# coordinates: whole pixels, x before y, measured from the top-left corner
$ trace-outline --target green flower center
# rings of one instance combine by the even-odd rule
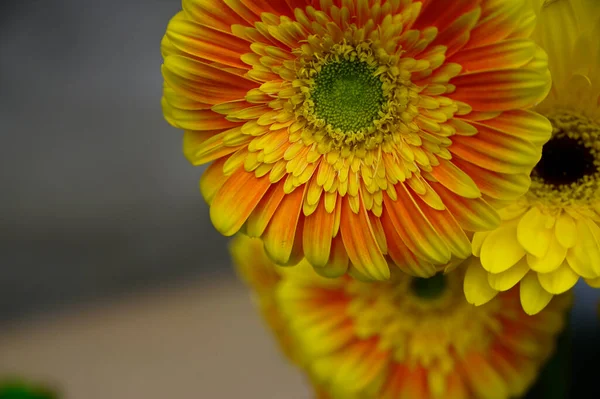
[[[446,278],[441,272],[429,278],[413,278],[411,282],[411,290],[415,296],[425,299],[435,299],[441,296],[444,292],[446,288]]]
[[[378,117],[385,99],[382,87],[382,81],[374,75],[375,69],[363,61],[343,60],[326,63],[314,78],[314,85],[310,96],[314,103],[315,116],[335,129],[339,129],[345,132],[356,131],[369,128]]]

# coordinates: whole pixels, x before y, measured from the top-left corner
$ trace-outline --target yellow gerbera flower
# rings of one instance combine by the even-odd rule
[[[163,108],[167,121],[184,130],[184,153],[195,166],[212,162],[201,179],[200,189],[209,204],[212,223],[227,237],[240,231],[263,240],[267,253],[278,265],[294,264],[304,257],[327,275],[351,274],[367,279],[388,280],[390,260],[412,275],[431,276],[453,256],[464,258],[470,255],[470,244],[463,230],[480,231],[496,228],[500,221],[491,201],[516,199],[528,189],[530,172],[541,155],[541,146],[550,135],[550,124],[538,114],[527,110],[545,97],[551,84],[545,55],[529,38],[536,17],[525,0],[285,0],[183,0],[183,10],[171,20],[162,44],[164,85]]]
[[[284,336],[294,352],[292,358],[310,377],[322,398],[343,399],[365,398],[390,399],[395,398],[427,399],[440,398],[449,399],[486,398],[500,399],[520,396],[532,384],[541,366],[553,350],[558,333],[562,330],[571,297],[567,294],[556,297],[545,310],[534,316],[528,316],[522,311],[516,290],[504,292],[484,306],[475,307],[465,301],[462,291],[462,281],[466,265],[461,265],[451,273],[427,279],[415,278],[394,270],[390,281],[371,283],[345,277],[334,279],[320,277],[305,260],[293,268],[277,268],[264,252],[260,240],[239,236],[232,247],[235,258],[247,274],[261,275],[267,272],[280,277],[268,288],[263,284],[256,285],[257,278],[247,278],[256,295],[274,304],[269,310],[278,318],[277,336]]]
[[[600,35],[600,2],[585,0],[569,0],[547,1],[536,0],[540,16],[534,37],[548,52],[553,80],[551,94],[535,109],[550,119],[553,126],[552,139],[544,146],[542,158],[531,173],[532,185],[525,195],[500,212],[503,222],[501,227],[491,232],[475,233],[473,243],[473,253],[480,257],[481,263],[474,262],[472,266],[485,269],[472,272],[470,284],[465,283],[465,293],[471,303],[482,304],[495,292],[510,289],[520,281],[521,301],[526,312],[532,314],[541,310],[554,295],[562,293],[573,287],[580,277],[587,279],[592,286],[600,284],[600,153],[600,50],[598,42]]]

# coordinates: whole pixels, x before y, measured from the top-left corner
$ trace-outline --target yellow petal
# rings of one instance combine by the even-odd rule
[[[588,254],[584,251],[582,245],[576,245],[576,246],[568,250],[567,254],[566,259],[570,267],[579,275],[587,279],[593,279],[597,277],[593,271],[590,266],[590,262]]]
[[[588,285],[594,288],[600,288],[600,276],[599,278],[593,279],[587,279],[585,280]]]
[[[466,261],[467,269],[464,281],[464,290],[465,296],[468,302],[474,305],[479,306],[488,302],[497,295],[498,291],[490,287],[487,278],[487,273],[480,264],[479,259],[475,257],[471,257]]]
[[[554,1],[552,2],[546,2],[547,6],[542,7],[536,26],[536,30],[535,34],[539,39],[539,43],[546,51],[548,55],[548,62],[552,75],[554,85],[560,87],[565,84],[568,76],[570,76],[571,70],[570,56],[578,35],[577,21],[570,1]],[[560,31],[556,29],[557,25],[561,27]]]
[[[440,159],[440,164],[432,169],[431,175],[435,177],[437,181],[438,181],[454,193],[466,198],[478,198],[481,196],[481,192],[471,177],[461,170],[450,161]]]
[[[553,234],[551,237],[551,241],[547,252],[543,257],[539,257],[529,254],[527,256],[527,261],[532,270],[541,273],[549,273],[557,269],[565,260],[567,249],[558,242],[557,234]]]
[[[483,244],[490,232],[478,232],[473,235],[472,244],[472,254],[475,256],[480,257],[481,248]]]
[[[585,278],[595,278],[600,276],[600,246],[598,240],[600,237],[600,230],[594,221],[583,218],[576,221],[577,233],[577,240],[575,246],[569,249],[567,255],[567,259],[572,269],[581,276]]]
[[[549,273],[539,273],[538,278],[539,282],[544,289],[550,293],[557,295],[565,292],[572,288],[576,283],[580,276],[571,269],[566,261],[559,267],[559,268]]]
[[[545,227],[546,222],[546,218],[537,207],[532,207],[520,220],[517,229],[517,237],[519,242],[526,251],[537,257],[543,257],[549,248],[551,236],[553,231]]]
[[[545,308],[553,297],[553,295],[544,289],[539,282],[535,272],[530,272],[521,280],[520,287],[520,296],[521,304],[525,312],[530,315],[535,315]]]
[[[530,269],[525,256],[521,260],[507,270],[501,273],[495,274],[489,273],[487,277],[489,285],[494,289],[500,291],[504,291],[508,290],[516,285],[527,273]]]
[[[600,276],[600,228],[594,220],[584,218],[579,220],[577,224],[579,234],[578,236],[585,246],[585,251],[589,254],[591,263],[590,264],[591,268],[597,276]]]
[[[517,223],[510,222],[490,233],[483,243],[481,250],[481,262],[483,266],[488,272],[497,274],[505,271],[515,264],[524,257],[526,253],[524,248],[520,245],[517,239]]]
[[[555,229],[555,234],[557,239],[560,244],[566,248],[570,248],[574,246],[576,242],[577,236],[577,231],[575,222],[571,216],[563,212],[558,218],[556,222]]]

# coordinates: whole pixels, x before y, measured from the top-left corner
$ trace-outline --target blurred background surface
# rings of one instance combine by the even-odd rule
[[[227,241],[213,230],[196,184],[202,170],[190,166],[181,154],[181,133],[164,123],[161,111],[160,41],[170,17],[180,9],[180,0],[8,0],[0,1],[0,362],[0,377],[15,374],[57,385],[67,398],[220,398],[301,399],[311,397],[299,376],[283,361],[253,309],[247,293],[234,276],[227,253]],[[598,293],[580,285],[573,321],[575,339],[573,376],[576,388],[598,393],[593,380],[597,369],[585,365],[600,357],[597,340],[600,331],[596,314]]]

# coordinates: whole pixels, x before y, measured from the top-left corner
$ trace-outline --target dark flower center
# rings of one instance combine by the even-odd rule
[[[585,176],[592,175],[597,172],[597,168],[594,162],[594,156],[589,148],[583,144],[580,140],[566,136],[559,136],[552,139],[544,145],[541,159],[534,169],[533,176],[541,178],[544,183],[558,186],[561,185],[568,185],[576,182]]]
[[[440,297],[446,288],[446,278],[443,273],[439,273],[429,278],[413,278],[411,284],[411,289],[414,295],[420,298],[429,299],[434,299]]]

